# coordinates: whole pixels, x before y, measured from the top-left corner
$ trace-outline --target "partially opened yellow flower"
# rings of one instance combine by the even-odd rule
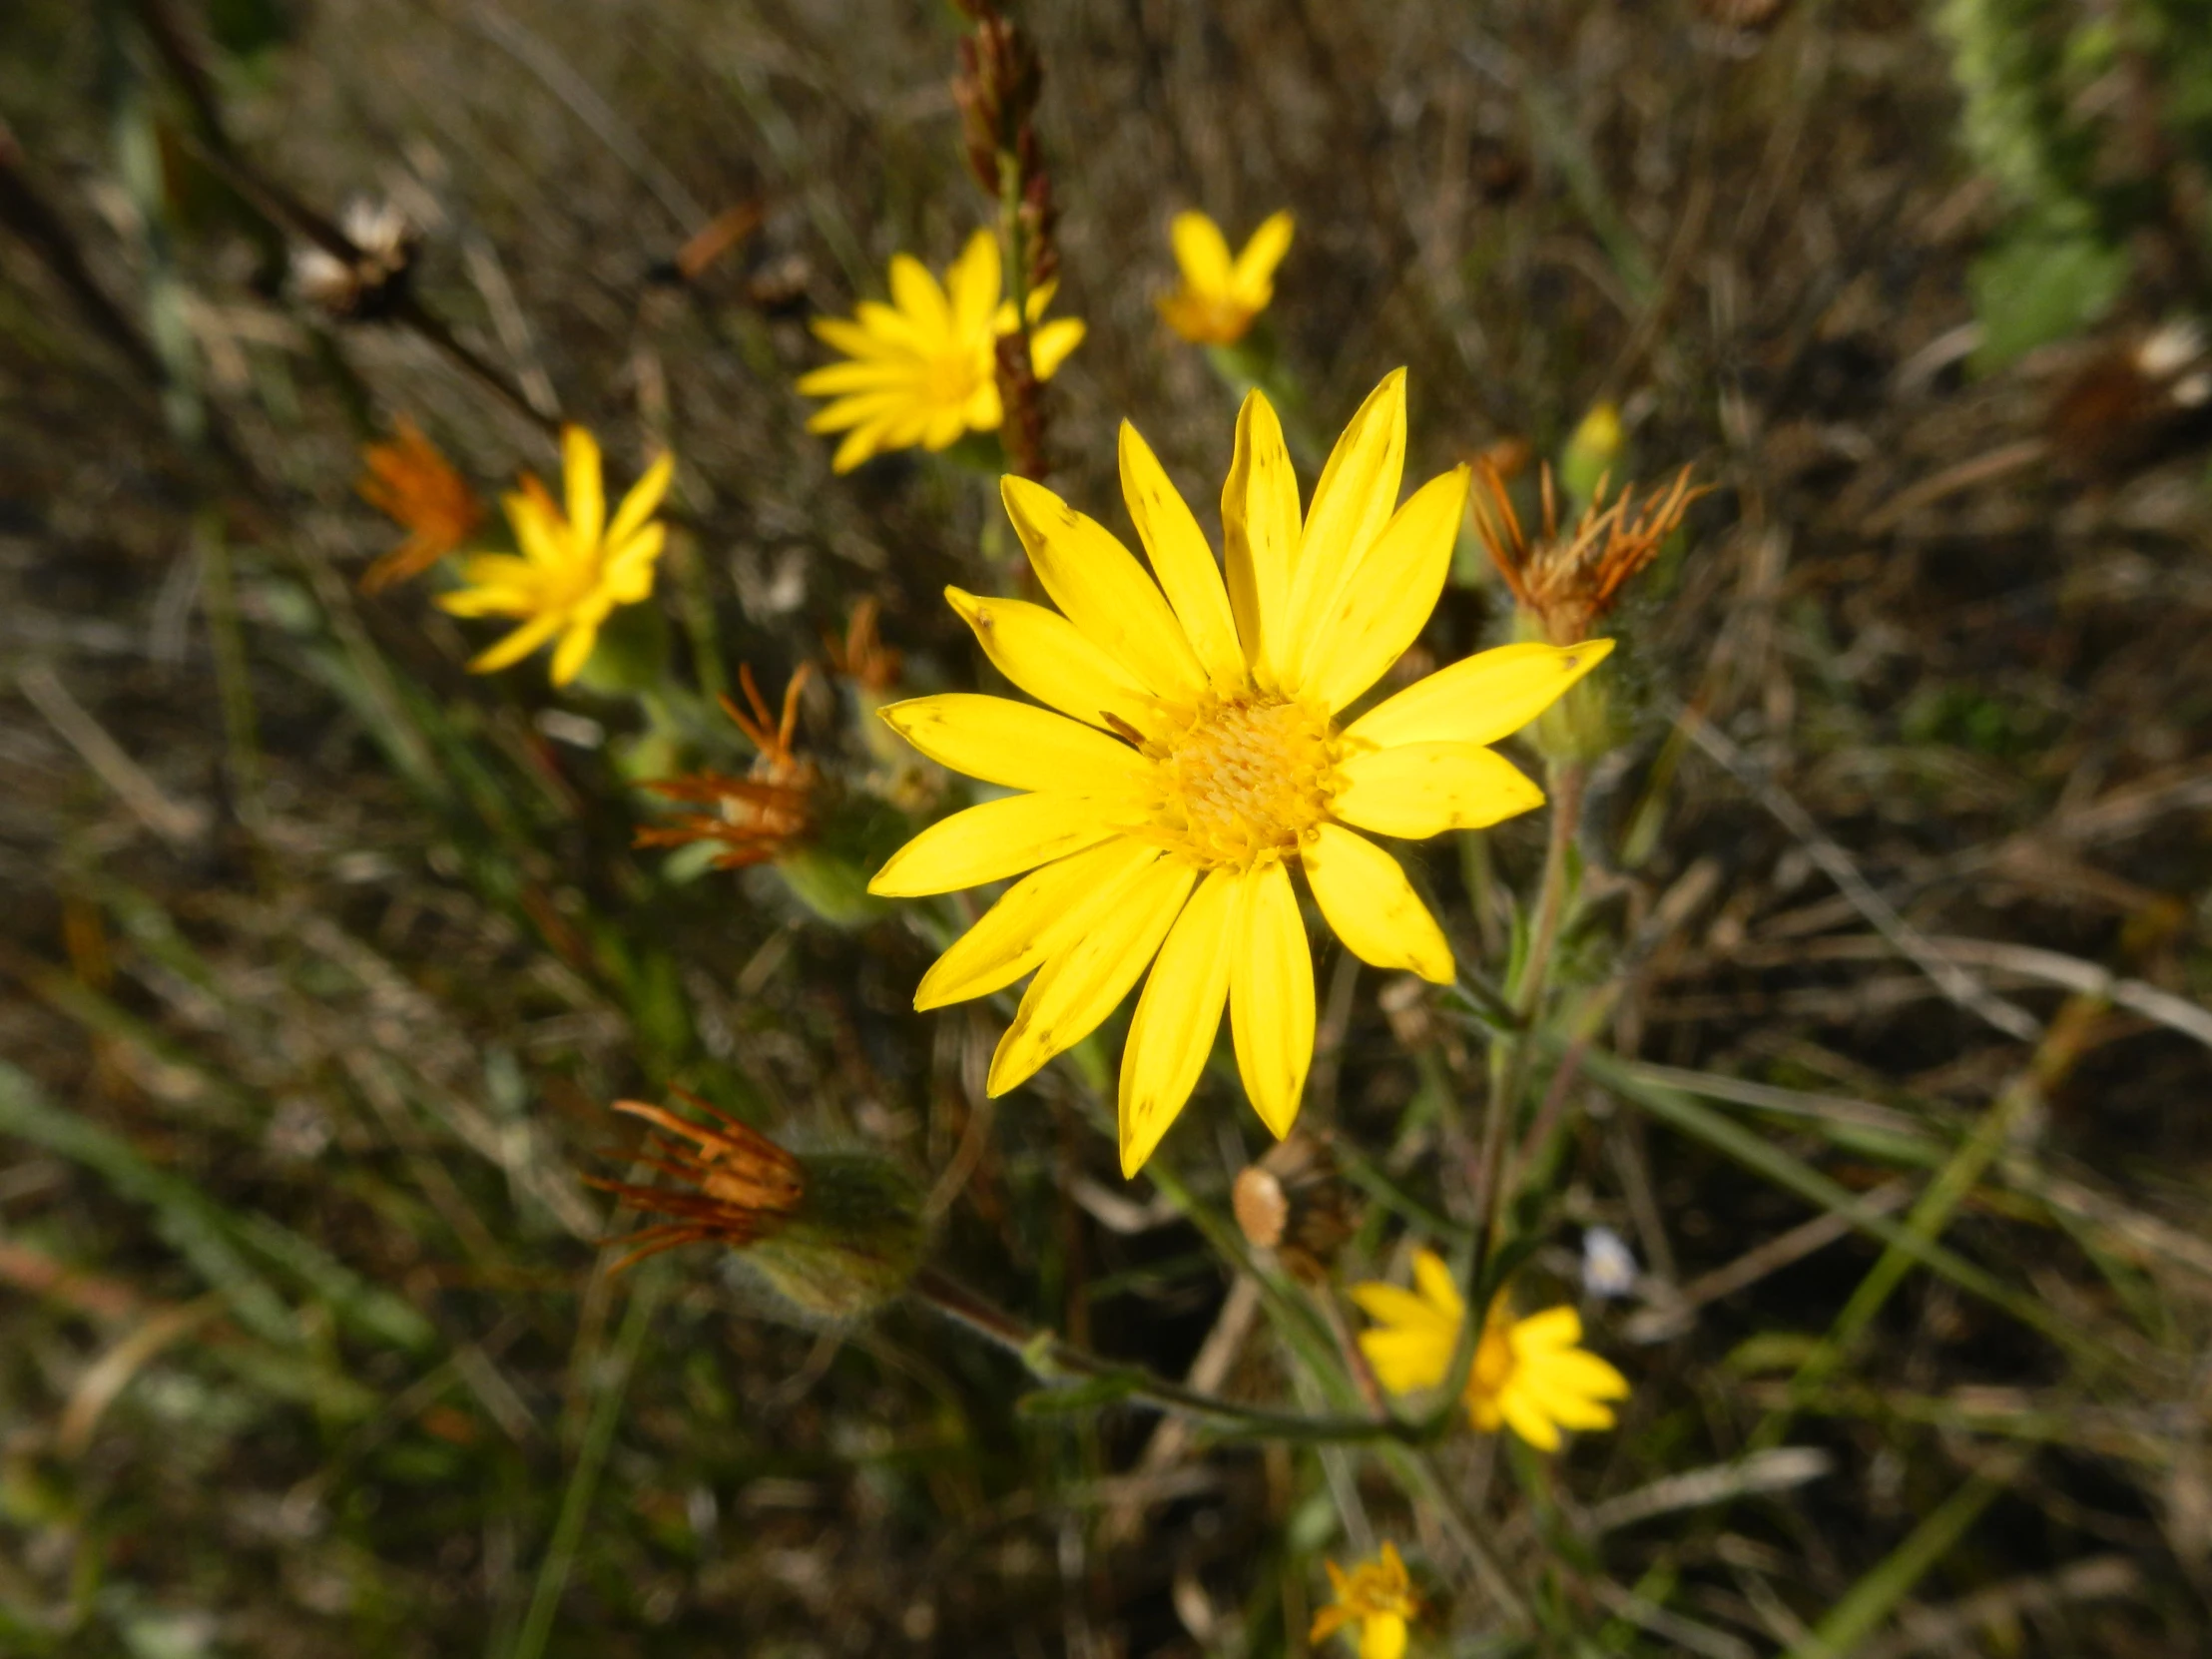
[[[812,323],[818,336],[850,359],[811,371],[796,383],[803,394],[834,399],[808,421],[813,432],[846,432],[832,460],[834,471],[847,472],[876,453],[917,445],[941,452],[967,431],[997,430],[1003,414],[996,376],[996,340],[1019,326],[1012,303],[1001,299],[1002,272],[998,244],[990,231],[977,231],[940,284],[927,269],[905,253],[893,257],[889,270],[892,302],[860,301],[853,319],[823,318]],[[1048,380],[1084,336],[1085,322],[1071,318],[1042,321],[1055,287],[1048,282],[1031,291],[1027,300],[1033,372]]]
[[[1157,300],[1163,316],[1173,330],[1191,343],[1228,345],[1242,339],[1273,298],[1273,274],[1291,247],[1295,225],[1289,212],[1278,212],[1265,221],[1233,259],[1221,228],[1202,212],[1184,212],[1171,223],[1171,239],[1183,282],[1176,291]]]
[[[1467,1380],[1464,1398],[1474,1428],[1487,1433],[1506,1425],[1537,1450],[1554,1451],[1561,1445],[1560,1431],[1611,1428],[1615,1416],[1605,1401],[1627,1397],[1630,1385],[1614,1367],[1579,1347],[1582,1327],[1574,1308],[1562,1306],[1516,1321],[1501,1295],[1490,1307]],[[1415,1252],[1413,1292],[1380,1281],[1357,1285],[1350,1293],[1358,1306],[1381,1324],[1359,1336],[1360,1347],[1381,1382],[1393,1393],[1413,1392],[1444,1381],[1465,1315],[1464,1303],[1446,1265],[1431,1251]]]
[[[1406,1648],[1408,1622],[1420,1612],[1406,1568],[1393,1543],[1384,1540],[1377,1557],[1356,1564],[1348,1574],[1332,1560],[1325,1563],[1332,1583],[1334,1603],[1315,1612],[1308,1639],[1317,1644],[1351,1625],[1358,1624],[1360,1659],[1400,1659]]]
[[[662,454],[624,498],[610,523],[606,516],[600,448],[590,432],[571,424],[562,430],[566,514],[534,474],[524,473],[519,490],[502,497],[521,554],[476,553],[462,563],[462,587],[439,598],[440,608],[461,617],[505,616],[524,619],[521,626],[470,662],[471,672],[489,673],[513,664],[558,635],[550,676],[554,686],[570,683],[591,656],[598,631],[614,608],[649,598],[667,527],[652,518],[669,488],[674,458]]]
[[[1028,871],[923,977],[915,1002],[922,1009],[994,992],[1038,970],[994,1056],[987,1087],[1001,1095],[1095,1029],[1158,957],[1136,1009],[1120,1074],[1119,1141],[1125,1174],[1141,1168],[1194,1089],[1227,1004],[1239,1070],[1257,1112],[1279,1138],[1295,1120],[1313,1051],[1314,966],[1291,869],[1300,867],[1327,921],[1361,959],[1446,983],[1456,971],[1446,939],[1392,856],[1355,830],[1411,839],[1492,824],[1541,804],[1538,788],[1487,746],[1520,729],[1605,656],[1609,643],[1506,645],[1436,672],[1344,727],[1338,721],[1419,635],[1441,590],[1466,497],[1466,468],[1435,478],[1397,507],[1405,434],[1402,369],[1370,395],[1331,454],[1306,515],[1277,416],[1260,393],[1246,399],[1223,501],[1227,582],[1190,510],[1133,426],[1120,428],[1124,493],[1154,576],[1106,529],[1029,480],[1005,478],[1001,495],[1037,577],[1058,609],[946,590],[997,668],[1050,710],[991,696],[948,694],[892,704],[881,715],[917,749],[949,769],[1022,793],[953,815],[910,841],[873,877],[871,891],[905,897],[967,887]]]

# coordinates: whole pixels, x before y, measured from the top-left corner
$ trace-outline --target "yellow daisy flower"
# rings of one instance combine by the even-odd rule
[[[1576,1310],[1562,1305],[1516,1322],[1501,1295],[1490,1307],[1467,1380],[1464,1398],[1474,1428],[1487,1433],[1505,1425],[1538,1450],[1553,1451],[1561,1445],[1560,1431],[1611,1428],[1615,1416],[1604,1401],[1627,1397],[1630,1385],[1610,1364],[1580,1348],[1581,1326]],[[1413,1257],[1415,1292],[1382,1282],[1362,1283],[1351,1290],[1354,1302],[1381,1325],[1360,1335],[1360,1347],[1381,1382],[1393,1393],[1413,1392],[1444,1381],[1464,1317],[1464,1303],[1445,1263],[1424,1249]]]
[[[1418,1614],[1419,1604],[1412,1594],[1408,1573],[1393,1543],[1384,1540],[1378,1557],[1356,1564],[1348,1574],[1332,1560],[1325,1563],[1333,1585],[1334,1603],[1315,1612],[1308,1640],[1317,1644],[1349,1626],[1359,1625],[1359,1659],[1400,1659],[1406,1648],[1408,1621]]]
[[[888,268],[892,302],[860,301],[852,319],[823,318],[812,323],[816,335],[850,359],[811,371],[796,383],[803,394],[834,399],[808,421],[813,432],[846,432],[831,462],[835,471],[845,473],[877,453],[917,445],[941,452],[966,432],[997,430],[1003,417],[996,375],[996,340],[1018,328],[1013,305],[1001,299],[1002,273],[998,243],[989,231],[977,231],[941,284],[917,260],[900,253]],[[1047,282],[1031,292],[1027,301],[1033,369],[1039,380],[1049,379],[1086,333],[1083,320],[1072,318],[1041,321],[1055,286]]]
[[[588,430],[571,424],[562,430],[566,514],[534,475],[525,472],[519,490],[503,496],[503,505],[521,553],[476,553],[462,563],[462,587],[439,598],[440,608],[461,617],[502,616],[525,619],[520,627],[470,662],[471,672],[489,673],[513,664],[558,635],[550,676],[554,686],[569,684],[591,656],[598,631],[615,607],[643,601],[652,593],[656,563],[665,545],[666,525],[652,519],[670,484],[674,457],[663,454],[623,499],[611,522],[606,517],[600,448]]]
[[[1263,223],[1233,259],[1222,230],[1204,213],[1186,211],[1171,223],[1171,239],[1183,282],[1178,290],[1157,300],[1162,316],[1177,334],[1195,344],[1228,345],[1242,339],[1273,297],[1273,274],[1293,243],[1294,223],[1289,212],[1278,212]]]
[[[1196,1086],[1227,1004],[1239,1069],[1256,1110],[1279,1138],[1292,1127],[1311,1059],[1316,1018],[1311,953],[1290,868],[1301,867],[1326,920],[1361,959],[1447,983],[1456,972],[1449,944],[1393,858],[1355,830],[1412,839],[1490,824],[1541,805],[1541,791],[1488,746],[1524,726],[1607,654],[1609,643],[1509,645],[1432,674],[1342,728],[1338,719],[1419,635],[1442,588],[1468,488],[1464,466],[1428,482],[1396,510],[1405,437],[1402,369],[1370,395],[1331,454],[1306,515],[1276,413],[1258,392],[1244,403],[1223,502],[1227,583],[1193,515],[1133,426],[1120,428],[1123,492],[1158,582],[1107,529],[1027,479],[1004,478],[1001,496],[1038,579],[1059,610],[947,588],[947,597],[1007,679],[1052,708],[956,693],[889,704],[880,714],[920,752],[952,770],[1022,793],[953,815],[910,841],[873,877],[871,891],[905,897],[969,887],[1031,870],[932,966],[915,995],[920,1009],[992,993],[1038,970],[993,1058],[987,1087],[1002,1095],[1096,1028],[1158,956],[1135,1012],[1120,1076],[1119,1141],[1125,1174],[1141,1168]]]

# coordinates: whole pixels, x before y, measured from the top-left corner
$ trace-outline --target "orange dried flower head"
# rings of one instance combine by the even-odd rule
[[[883,645],[879,631],[880,605],[872,596],[861,599],[851,614],[843,640],[827,637],[825,642],[833,672],[852,681],[862,696],[877,700],[897,686],[902,664],[902,653]]]
[[[469,539],[484,519],[483,506],[462,476],[409,418],[397,418],[392,441],[365,445],[362,452],[365,470],[354,486],[363,499],[409,531],[404,542],[372,563],[361,579],[361,590],[370,593],[419,574]]]
[[[641,828],[634,843],[640,847],[676,845],[700,841],[720,842],[724,848],[713,861],[716,868],[735,868],[774,860],[808,837],[816,827],[815,804],[824,777],[813,761],[798,754],[794,745],[801,695],[811,675],[811,665],[802,665],[788,683],[780,714],[773,716],[748,666],[740,666],[741,685],[752,708],[751,716],[726,697],[722,707],[755,746],[757,756],[746,778],[704,771],[648,783],[646,787],[668,799],[708,807],[714,811],[684,814],[669,824]]]
[[[714,1121],[702,1124],[647,1103],[625,1100],[614,1103],[615,1111],[644,1119],[677,1139],[656,1142],[639,1161],[688,1185],[689,1191],[647,1187],[589,1176],[585,1179],[636,1209],[673,1218],[629,1236],[634,1248],[613,1271],[617,1272],[660,1252],[690,1243],[716,1241],[740,1249],[773,1236],[797,1213],[806,1192],[805,1170],[797,1158],[740,1121],[689,1092],[677,1088],[673,1093]]]
[[[1539,621],[1544,636],[1557,646],[1573,645],[1587,638],[1596,621],[1611,609],[1624,585],[1653,561],[1667,537],[1678,527],[1689,505],[1710,489],[1690,486],[1691,468],[1684,467],[1671,486],[1646,491],[1640,502],[1632,485],[1606,502],[1606,480],[1601,478],[1580,518],[1562,534],[1551,470],[1546,465],[1540,477],[1542,516],[1539,536],[1531,543],[1511,502],[1505,474],[1485,457],[1474,463],[1481,488],[1469,494],[1477,533],[1523,611]]]

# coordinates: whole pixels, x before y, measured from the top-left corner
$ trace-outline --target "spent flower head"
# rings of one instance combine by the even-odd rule
[[[1393,1543],[1385,1539],[1378,1555],[1358,1563],[1348,1572],[1332,1560],[1325,1562],[1332,1583],[1333,1603],[1316,1611],[1308,1638],[1315,1643],[1357,1626],[1359,1659],[1400,1659],[1407,1645],[1408,1624],[1421,1611],[1406,1569]]]
[[[1534,1448],[1551,1452],[1561,1445],[1560,1429],[1601,1429],[1613,1426],[1614,1414],[1605,1402],[1627,1397],[1629,1383],[1611,1365],[1580,1347],[1581,1325],[1574,1308],[1562,1306],[1516,1321],[1502,1294],[1491,1303],[1462,1395],[1474,1428],[1487,1433],[1506,1425]],[[1352,1288],[1353,1301],[1380,1324],[1359,1336],[1360,1347],[1382,1383],[1393,1393],[1408,1393],[1436,1385],[1446,1379],[1466,1313],[1463,1301],[1446,1265],[1432,1251],[1420,1250],[1413,1257],[1414,1290],[1369,1281]]]
[[[653,518],[672,480],[673,456],[663,453],[626,495],[610,521],[606,513],[600,446],[584,427],[569,424],[562,432],[566,513],[534,475],[525,472],[519,489],[502,499],[521,554],[477,553],[464,561],[461,588],[438,598],[439,607],[460,617],[502,616],[521,619],[521,626],[470,662],[471,672],[486,673],[510,666],[557,637],[550,678],[557,687],[571,682],[590,658],[600,629],[614,609],[649,598],[667,526]]]
[[[1278,212],[1262,223],[1241,251],[1233,257],[1220,226],[1203,213],[1192,211],[1177,215],[1171,224],[1171,240],[1181,276],[1180,287],[1156,301],[1163,317],[1176,334],[1194,344],[1229,345],[1243,338],[1273,299],[1273,274],[1291,247],[1295,224],[1289,212]]]
[[[801,698],[812,671],[803,663],[787,684],[780,715],[772,714],[748,665],[740,665],[741,686],[751,707],[751,714],[726,697],[722,708],[753,745],[757,757],[743,779],[707,770],[645,783],[645,787],[670,800],[711,808],[710,812],[683,814],[669,824],[641,827],[633,843],[642,848],[714,841],[723,847],[713,860],[714,868],[737,868],[780,858],[805,840],[816,826],[817,797],[825,782],[818,766],[794,747]]]
[[[1524,531],[1510,497],[1506,476],[1486,460],[1476,462],[1478,485],[1472,498],[1475,528],[1525,616],[1555,645],[1575,645],[1612,608],[1625,584],[1650,564],[1692,503],[1708,490],[1690,485],[1691,468],[1684,467],[1670,487],[1655,488],[1639,498],[1631,485],[1606,502],[1607,479],[1599,475],[1582,515],[1562,534],[1553,477],[1548,465],[1540,472],[1541,521],[1533,541]]]
[[[845,433],[831,463],[841,473],[878,453],[916,445],[941,452],[969,431],[995,431],[1004,419],[998,380],[997,340],[1020,329],[1012,304],[1003,300],[999,245],[989,231],[977,231],[941,282],[915,258],[895,255],[889,269],[891,303],[861,300],[851,319],[820,318],[812,324],[819,337],[848,358],[809,372],[796,383],[803,394],[832,399],[809,420],[810,431]],[[1049,283],[1031,288],[1027,304],[1033,374],[1048,380],[1085,334],[1081,319],[1042,320],[1054,289]]]
[[[710,1241],[740,1250],[772,1288],[803,1314],[836,1321],[872,1313],[901,1294],[923,1261],[928,1240],[920,1190],[901,1170],[871,1155],[822,1152],[800,1157],[688,1091],[674,1091],[686,1104],[713,1121],[703,1123],[639,1101],[618,1101],[615,1110],[646,1119],[674,1139],[654,1145],[640,1161],[681,1183],[676,1190],[588,1177],[633,1208],[673,1218],[629,1237],[635,1247],[616,1269],[681,1245]]]
[[[419,574],[468,540],[482,523],[483,506],[463,477],[409,418],[401,414],[395,421],[392,440],[363,446],[364,471],[354,486],[361,497],[409,532],[400,545],[375,560],[363,574],[359,586],[367,594]]]
[[[1489,825],[1542,804],[1542,792],[1489,746],[1524,726],[1607,654],[1604,641],[1565,650],[1529,642],[1479,654],[1418,681],[1348,725],[1339,720],[1419,635],[1442,588],[1466,494],[1465,468],[1435,478],[1397,506],[1406,432],[1401,370],[1372,393],[1337,444],[1305,514],[1278,418],[1259,392],[1245,402],[1223,501],[1227,582],[1190,510],[1134,427],[1121,427],[1122,485],[1153,575],[1105,528],[1027,479],[1003,479],[1002,498],[1042,587],[1059,608],[946,590],[994,665],[1048,707],[958,693],[890,704],[881,717],[932,761],[1021,794],[956,813],[910,841],[875,874],[871,891],[903,897],[966,888],[1030,871],[933,965],[916,991],[919,1009],[984,995],[1036,973],[992,1060],[987,1088],[1002,1095],[1091,1032],[1147,972],[1120,1070],[1119,1135],[1124,1172],[1140,1169],[1192,1093],[1227,1007],[1240,1074],[1258,1113],[1280,1139],[1295,1121],[1314,1045],[1314,964],[1291,871],[1301,868],[1329,924],[1364,961],[1447,983],[1456,971],[1444,934],[1394,859],[1362,832],[1412,839]]]
[[[294,250],[291,262],[293,282],[300,296],[336,321],[372,321],[391,315],[407,294],[424,234],[395,204],[356,198],[347,203],[338,225],[343,253],[315,245]]]

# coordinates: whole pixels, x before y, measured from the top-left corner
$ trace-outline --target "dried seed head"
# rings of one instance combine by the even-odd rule
[[[650,1121],[676,1140],[660,1143],[641,1161],[687,1185],[686,1191],[587,1178],[633,1207],[674,1218],[630,1236],[636,1247],[614,1270],[683,1244],[713,1241],[742,1251],[768,1284],[802,1313],[821,1319],[853,1319],[874,1312],[902,1293],[927,1254],[921,1190],[903,1172],[876,1157],[847,1154],[815,1154],[803,1160],[696,1096],[678,1089],[680,1099],[715,1121],[704,1124],[642,1102],[619,1101],[614,1109]]]
[[[300,297],[337,321],[373,321],[391,313],[402,297],[413,273],[423,234],[395,205],[356,199],[346,206],[338,226],[351,251],[343,255],[318,246],[295,250],[292,259],[292,280]]]
[[[713,859],[716,868],[734,868],[784,858],[808,839],[816,826],[824,777],[815,763],[797,752],[794,743],[801,697],[812,670],[803,664],[787,685],[780,715],[772,715],[748,666],[740,666],[741,685],[751,706],[751,717],[726,697],[724,710],[756,748],[756,758],[746,778],[703,772],[650,782],[645,787],[669,799],[713,808],[714,812],[685,814],[668,824],[640,828],[634,844],[644,848],[714,840],[725,848]]]
[[[1606,502],[1607,479],[1598,478],[1587,507],[1568,533],[1561,534],[1553,478],[1547,465],[1540,474],[1541,532],[1532,543],[1521,526],[1504,477],[1491,464],[1477,462],[1477,489],[1469,493],[1476,530],[1520,607],[1540,625],[1538,631],[1554,645],[1572,645],[1590,637],[1592,626],[1613,607],[1626,583],[1651,563],[1690,505],[1710,488],[1690,486],[1691,468],[1684,467],[1671,486],[1646,492],[1639,502],[1633,486]]]
[[[1327,1138],[1296,1132],[1236,1176],[1231,1201],[1241,1230],[1254,1247],[1274,1251],[1295,1276],[1313,1283],[1325,1278],[1339,1248],[1354,1230],[1351,1203]]]

